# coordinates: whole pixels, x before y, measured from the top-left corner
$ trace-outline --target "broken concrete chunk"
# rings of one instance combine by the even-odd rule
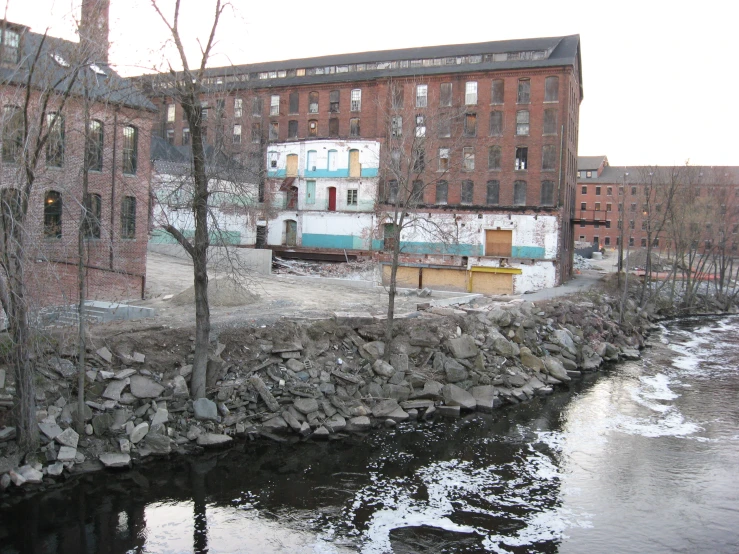
[[[252,386],[258,393],[267,406],[270,411],[275,412],[279,411],[280,406],[263,381],[259,376],[253,375],[249,381]]]
[[[381,341],[372,341],[364,344],[361,348],[362,351],[373,360],[376,360],[383,357],[385,350],[385,343]]]
[[[135,397],[140,399],[151,398],[157,398],[164,390],[163,386],[149,378],[142,375],[135,375],[130,377],[130,386],[131,392]]]
[[[472,358],[476,356],[478,352],[477,346],[471,336],[464,334],[462,336],[451,339],[446,343],[453,358],[462,359]]]
[[[102,395],[104,397],[116,401],[120,400],[121,394],[125,388],[129,383],[125,380],[116,380],[109,383]]]
[[[145,363],[145,355],[134,351],[133,356],[133,361],[137,363],[141,364]]]
[[[96,354],[106,362],[109,364],[112,363],[112,358],[113,360],[112,354],[108,349],[107,347],[102,347],[96,351]]]
[[[76,375],[77,371],[74,363],[68,359],[56,357],[53,357],[48,360],[49,365],[63,377],[66,378],[70,378]]]
[[[61,445],[71,447],[76,449],[78,444],[79,436],[77,432],[70,428],[68,428],[61,433],[56,436],[55,441]]]
[[[388,363],[379,359],[375,361],[372,367],[374,372],[378,375],[382,377],[388,378],[392,377],[395,373],[395,369]]]
[[[346,431],[357,432],[368,431],[371,427],[371,421],[369,417],[365,416],[360,416],[349,419],[345,428]]]
[[[142,440],[149,432],[149,423],[144,422],[135,426],[129,435],[129,439],[131,443],[136,444]]]
[[[44,435],[51,440],[54,440],[57,436],[61,434],[63,430],[54,422],[45,421],[38,424],[39,428]]]
[[[193,406],[195,418],[199,420],[212,421],[217,421],[218,417],[217,408],[216,403],[206,398],[201,398],[193,402]]]
[[[288,342],[286,343],[280,343],[276,344],[272,347],[271,352],[276,354],[286,352],[299,352],[303,350],[302,344],[298,342]]]
[[[300,398],[295,401],[293,405],[297,411],[301,413],[306,415],[310,413],[315,412],[319,409],[318,402],[315,398]]]
[[[206,433],[201,433],[197,438],[197,444],[204,447],[215,446],[221,446],[226,444],[232,441],[232,437],[224,434]]]
[[[74,461],[76,457],[77,452],[76,448],[66,446],[62,446],[57,454],[57,462],[67,462]]]
[[[446,384],[443,389],[443,393],[444,401],[447,406],[459,406],[467,410],[474,410],[476,406],[476,401],[472,394],[458,386],[453,384]]]
[[[185,379],[182,375],[178,375],[174,377],[172,382],[173,388],[173,393],[174,397],[179,398],[185,398],[189,397],[189,390]]]
[[[121,452],[123,453],[104,453],[99,456],[99,460],[105,467],[112,468],[128,467],[131,462],[130,454]]]

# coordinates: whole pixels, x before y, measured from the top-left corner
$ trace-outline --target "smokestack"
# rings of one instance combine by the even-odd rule
[[[93,61],[98,62],[108,62],[109,39],[109,8],[110,0],[82,0],[80,27],[79,31],[80,37],[80,42],[91,49]]]

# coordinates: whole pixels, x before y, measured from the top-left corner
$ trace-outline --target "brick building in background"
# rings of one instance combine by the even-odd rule
[[[567,36],[348,54],[210,69],[205,80],[202,111],[208,145],[246,167],[262,167],[263,198],[282,212],[257,222],[255,233],[243,233],[243,246],[262,241],[269,248],[328,253],[346,250],[351,254],[383,256],[387,201],[393,190],[386,171],[388,141],[395,132],[424,138],[422,161],[427,166],[421,204],[416,208],[457,230],[457,239],[450,245],[420,234],[401,236],[403,262],[407,265],[405,285],[420,286],[436,269],[456,268],[445,277],[432,276],[436,287],[487,292],[519,292],[557,285],[571,276],[579,107],[583,95],[579,36]],[[159,108],[158,134],[174,146],[188,145],[191,136],[180,106],[167,94],[168,75],[137,77],[142,89]]]
[[[156,108],[128,82],[117,75],[107,63],[107,0],[83,1],[80,43],[44,36],[25,27],[4,21],[0,71],[2,104],[2,187],[16,183],[24,146],[21,142],[22,120],[26,75],[35,59],[36,74],[31,91],[31,119],[40,112],[38,101],[46,85],[54,88],[45,122],[53,128],[38,164],[28,215],[27,239],[29,267],[26,273],[34,306],[75,303],[77,299],[78,232],[83,203],[89,210],[84,232],[86,255],[88,299],[112,301],[144,297],[148,228],[150,164],[149,159],[150,134]],[[77,79],[67,102],[57,114],[60,97],[75,70]],[[86,156],[88,164],[88,195],[83,199],[82,186]],[[85,104],[89,108],[87,145],[85,139]]]
[[[688,200],[695,203],[696,209],[714,210],[715,214],[705,213],[700,224],[705,232],[695,234],[690,240],[699,240],[704,244],[716,242],[716,231],[725,228],[724,234],[719,233],[718,239],[727,241],[727,251],[739,256],[739,166],[610,166],[607,156],[578,156],[575,240],[591,243],[607,249],[615,249],[624,236],[624,246],[646,248],[650,226],[654,227],[662,221],[662,207],[668,202],[664,199],[671,186],[692,192]],[[657,248],[666,249],[671,239],[667,223],[657,237],[652,235],[652,245]],[[686,201],[676,193],[675,203]],[[650,189],[653,206],[649,206]],[[623,221],[623,236],[621,232],[621,221]],[[699,221],[690,221],[695,226]],[[711,202],[717,204],[709,208]]]

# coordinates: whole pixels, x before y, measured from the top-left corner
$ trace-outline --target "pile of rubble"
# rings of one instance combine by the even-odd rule
[[[573,261],[573,268],[579,270],[585,270],[592,269],[593,267],[590,259],[585,258],[575,253]]]
[[[287,274],[303,276],[310,276],[347,279],[360,280],[372,280],[375,278],[376,262],[370,260],[364,261],[351,261],[342,263],[317,262],[298,260],[288,260],[277,257],[273,258],[273,272],[279,274]]]
[[[171,360],[168,368],[149,362],[144,354],[112,354],[108,348],[99,349],[87,372],[85,430],[81,437],[73,428],[77,404],[66,401],[75,380],[75,360],[52,356],[39,365],[38,423],[44,440],[40,452],[20,458],[9,426],[0,431],[0,490],[15,485],[46,483],[65,473],[126,466],[149,456],[194,452],[231,443],[235,439],[265,437],[276,441],[341,438],[348,433],[364,433],[375,427],[440,416],[453,417],[474,410],[485,412],[552,393],[553,389],[608,361],[637,357],[650,324],[645,314],[630,306],[628,335],[610,318],[619,300],[604,295],[595,302],[556,300],[538,304],[518,300],[503,304],[483,299],[476,305],[430,309],[394,323],[395,339],[389,344],[383,343],[384,323],[366,314],[337,314],[332,321],[284,321],[272,327],[223,331],[208,360],[207,397],[192,401],[187,386],[192,373],[192,352]],[[15,393],[9,384],[5,394]]]

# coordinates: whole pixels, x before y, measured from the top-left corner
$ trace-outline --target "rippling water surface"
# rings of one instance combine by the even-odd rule
[[[642,361],[626,363],[572,385],[572,390],[489,416],[477,414],[461,420],[404,425],[366,437],[325,444],[306,443],[292,444],[250,443],[192,460],[179,459],[143,466],[132,472],[93,475],[0,512],[0,552],[219,552],[297,553],[534,552],[590,553],[609,552],[739,552],[739,485],[735,482],[739,463],[739,319],[688,320],[670,325],[653,337]]]

